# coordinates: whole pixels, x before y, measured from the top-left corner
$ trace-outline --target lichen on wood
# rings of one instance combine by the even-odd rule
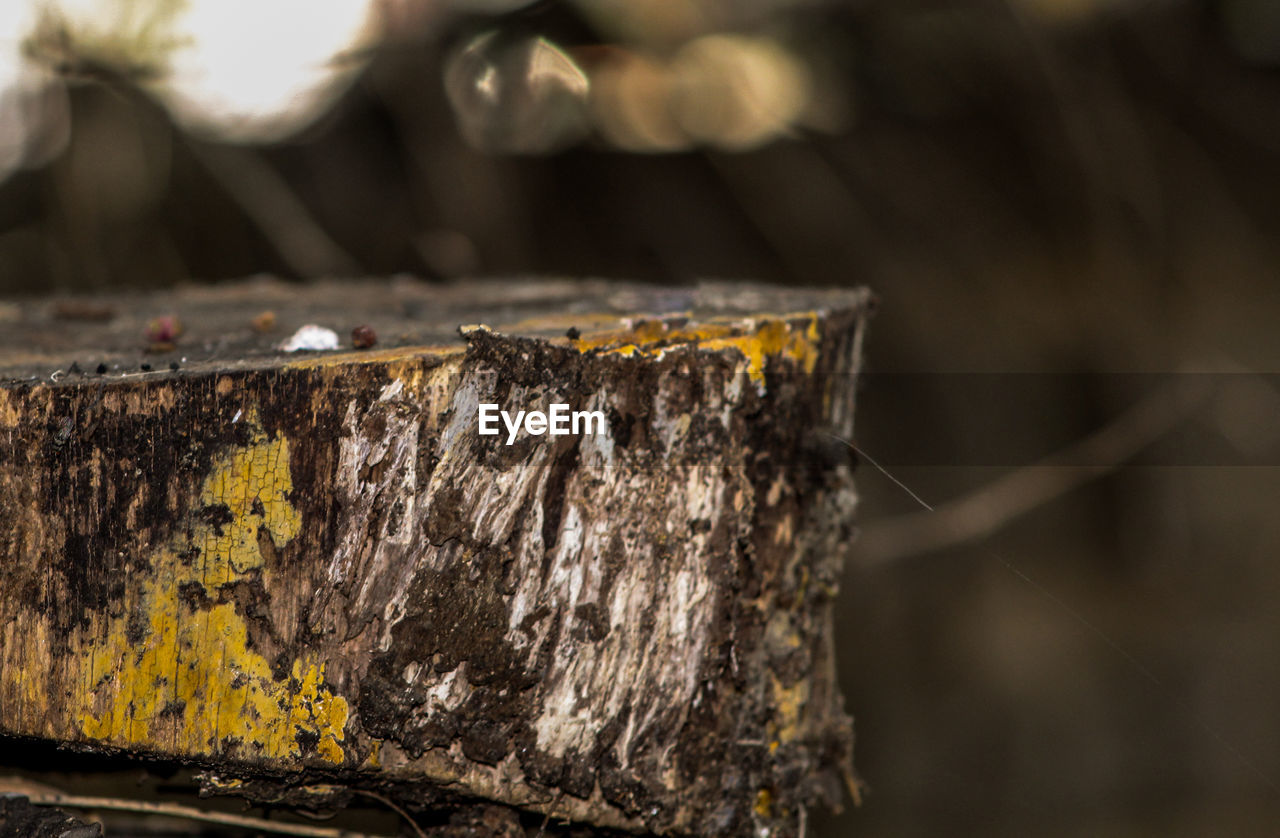
[[[22,323],[0,345],[0,731],[205,765],[219,789],[315,783],[388,789],[407,802],[474,797],[601,826],[679,834],[788,834],[814,803],[838,801],[852,741],[833,671],[831,611],[853,513],[852,463],[834,438],[849,438],[867,294],[715,285],[685,291],[590,282],[496,283],[444,288],[404,282],[319,286],[286,298],[272,282],[110,301],[118,322],[89,325],[60,344],[41,333],[43,302],[26,301]],[[479,436],[479,404],[531,410],[562,402],[607,416],[604,434]],[[284,332],[310,319],[349,333],[356,318],[380,334],[380,350],[286,355],[249,323],[271,306]],[[160,356],[149,373],[129,365],[132,323],[175,309],[189,326],[171,370]],[[83,374],[100,357],[107,374]]]

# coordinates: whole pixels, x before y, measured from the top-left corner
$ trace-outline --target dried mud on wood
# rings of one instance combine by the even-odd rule
[[[310,787],[374,787],[410,803],[480,798],[604,827],[678,834],[794,834],[807,806],[836,803],[853,742],[833,672],[831,608],[853,519],[852,463],[829,434],[850,439],[859,348],[869,300],[864,292],[787,292],[739,284],[678,290],[601,283],[335,284],[299,290],[265,282],[93,303],[116,313],[61,335],[47,300],[10,306],[11,328],[0,350],[0,732],[207,765],[210,789],[264,797]],[[608,416],[606,433],[580,436],[478,436],[477,406],[488,401],[513,411],[563,403]],[[385,339],[378,350],[284,355],[271,347],[304,321],[349,329],[370,322]],[[174,351],[179,369],[138,370],[146,319],[170,312],[190,325]],[[279,324],[273,336],[250,325],[267,308]]]

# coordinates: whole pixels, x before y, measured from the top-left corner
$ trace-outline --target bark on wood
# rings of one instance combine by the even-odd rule
[[[812,804],[839,800],[852,734],[833,675],[831,609],[855,505],[850,460],[828,434],[851,438],[855,375],[868,298],[864,292],[787,292],[735,284],[679,290],[585,282],[481,283],[442,287],[409,282],[337,284],[299,289],[261,282],[92,302],[111,316],[78,319],[65,301],[10,303],[0,362],[0,733],[206,764],[211,788],[283,796],[319,785],[380,788],[407,800],[484,799],[594,825],[677,834],[790,834]],[[515,411],[561,402],[608,415],[607,433],[588,436],[478,436],[478,403]],[[271,346],[302,323],[374,327],[384,342],[373,350],[285,355]],[[187,327],[170,354],[145,353],[147,319],[175,312]],[[264,309],[274,310],[277,330],[263,334],[249,324]]]

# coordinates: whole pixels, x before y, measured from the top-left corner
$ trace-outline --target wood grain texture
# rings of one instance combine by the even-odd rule
[[[480,798],[602,826],[679,834],[792,834],[807,806],[837,801],[853,738],[833,674],[831,611],[855,503],[851,461],[829,434],[850,439],[861,336],[869,304],[866,292],[788,292],[737,284],[677,290],[595,282],[487,283],[440,287],[404,281],[287,288],[271,281],[102,302],[115,316],[67,328],[48,300],[12,304],[0,355],[0,725],[0,732],[205,764],[211,787],[254,794],[312,783],[388,789],[403,799]],[[478,436],[479,402],[533,410],[558,402],[607,414],[607,434],[578,436]],[[374,350],[285,355],[271,346],[308,320],[342,329],[371,322],[385,341]],[[143,354],[142,323],[165,312],[177,312],[188,329],[170,355]],[[248,324],[265,307],[276,312],[277,333],[261,335]]]

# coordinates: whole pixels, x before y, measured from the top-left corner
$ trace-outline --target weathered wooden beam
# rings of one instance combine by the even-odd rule
[[[252,793],[315,784],[379,787],[424,802],[445,794],[490,800],[600,826],[695,834],[787,834],[812,804],[838,800],[841,773],[849,770],[851,731],[833,675],[831,609],[855,502],[850,461],[830,435],[849,438],[867,294],[861,291],[787,291],[734,284],[674,290],[599,282],[337,283],[300,288],[265,281],[147,295],[6,304],[0,370],[0,733],[205,764],[215,787]],[[479,406],[488,402],[512,413],[560,404],[603,414],[599,434],[478,434]],[[367,323],[382,339],[373,349],[286,354],[274,346],[308,321],[349,331]]]

